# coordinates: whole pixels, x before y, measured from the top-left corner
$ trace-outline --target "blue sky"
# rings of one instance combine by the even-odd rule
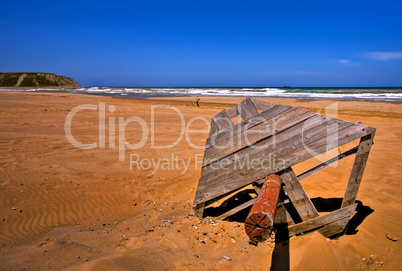
[[[402,86],[402,38],[401,1],[308,1],[208,1],[52,1],[2,1],[0,12],[0,72],[30,71],[51,72],[72,77],[82,85],[89,86],[279,86],[285,85],[306,86]]]

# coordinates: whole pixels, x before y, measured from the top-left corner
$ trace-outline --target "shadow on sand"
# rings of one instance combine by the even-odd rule
[[[289,232],[287,226],[282,224],[273,226],[276,232],[275,239],[275,247],[272,256],[271,266],[270,270],[290,270]],[[205,209],[204,216],[216,217],[251,199],[256,196],[255,190],[251,189],[247,189],[239,192],[226,200],[218,207],[210,207]],[[366,206],[360,201],[356,201],[357,205],[356,212],[349,222],[344,232],[330,237],[333,238],[338,238],[343,235],[353,235],[358,232],[357,228],[364,220],[369,215],[375,211],[368,206]],[[340,208],[342,203],[343,198],[324,198],[318,197],[311,199],[318,212],[331,212]],[[250,212],[251,206],[231,216],[224,220],[235,222],[244,223],[249,212]]]

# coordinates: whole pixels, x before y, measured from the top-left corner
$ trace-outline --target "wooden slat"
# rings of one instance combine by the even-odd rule
[[[354,124],[336,132],[339,138],[336,145],[328,144],[326,135],[320,139],[311,136],[310,141],[305,142],[309,147],[310,153],[306,150],[304,145],[298,148],[290,148],[291,151],[280,156],[274,159],[273,163],[277,166],[277,168],[273,168],[263,163],[261,166],[255,169],[238,169],[235,171],[217,170],[216,174],[219,171],[223,173],[220,177],[207,179],[203,179],[204,175],[200,179],[196,194],[195,203],[198,203],[210,200],[224,193],[228,193],[253,182],[257,182],[268,175],[279,171],[283,169],[294,165],[310,158],[315,154],[310,152],[322,153],[327,151],[328,146],[333,147],[340,146],[371,133],[371,128],[361,124]]]
[[[232,155],[234,153],[256,143],[256,142],[267,139],[272,136],[276,136],[275,134],[287,129],[313,116],[313,113],[308,112],[304,114],[298,110],[289,110],[281,114],[249,129],[229,139],[224,141],[213,147],[205,150],[204,157],[205,162],[203,167]],[[284,119],[289,120],[281,122],[280,119]],[[259,150],[255,148],[254,152],[258,152]],[[275,138],[272,138],[273,143],[275,143]],[[263,144],[266,144],[265,140]],[[263,148],[264,146],[259,148]]]
[[[335,222],[330,223],[324,226],[322,229],[321,229],[317,231],[325,237],[329,237],[342,233],[345,229],[347,225],[347,224],[350,220],[350,217],[346,217],[346,218],[339,220]]]
[[[351,172],[346,190],[343,200],[342,207],[348,206],[354,203],[356,198],[366,164],[369,154],[372,145],[375,132],[375,128],[372,128],[371,133],[368,135],[361,138],[360,143],[358,148],[353,166]]]
[[[212,118],[211,122],[209,134],[209,137],[212,137],[213,135],[218,133],[219,132],[218,128],[215,123],[213,119]]]
[[[341,129],[354,124],[337,120],[318,115],[315,115],[307,120],[312,126],[305,129],[305,122],[300,123],[282,131],[282,126],[278,123],[277,128],[279,131],[275,136],[264,139],[255,144],[251,147],[245,148],[229,156],[225,157],[223,161],[218,161],[210,164],[202,168],[199,186],[204,184],[205,182],[210,183],[221,181],[238,172],[248,171],[250,168],[241,168],[238,161],[256,161],[273,160],[280,155],[288,153],[296,149],[301,148],[306,152],[303,147],[307,144],[319,139],[327,137],[327,127],[334,125]],[[287,168],[286,166],[276,170],[276,165],[271,164],[271,169],[273,173],[281,170]],[[208,163],[211,158],[204,155],[204,162]],[[283,128],[287,128],[286,123],[284,123]]]
[[[261,189],[261,187],[255,183],[251,184],[253,185],[253,187],[257,194],[258,195]]]
[[[207,139],[205,149],[207,149],[223,142],[235,136],[244,131],[262,123],[263,122],[276,116],[281,113],[291,109],[292,108],[288,106],[284,106],[276,105],[262,112],[258,115],[247,120],[241,122],[237,124],[231,129],[226,130],[220,133],[215,135],[214,137],[210,137]],[[309,112],[309,111],[301,109],[305,112]],[[302,111],[299,112],[302,114]]]
[[[286,212],[287,212],[284,206],[283,205],[279,207],[277,207],[275,218],[275,223],[273,224],[287,224],[287,216]]]
[[[291,202],[289,201],[291,200],[287,199],[283,201],[279,200],[278,204],[277,205],[278,207],[284,205]]]
[[[223,110],[215,116],[213,118],[214,121],[220,132],[221,131],[230,128],[234,126],[234,124],[232,120],[228,114],[225,109]]]
[[[254,204],[256,200],[256,198],[254,198],[236,207],[221,215],[216,218],[221,220],[230,216],[250,206]]]
[[[205,208],[205,203],[202,203],[195,205],[194,210],[196,214],[200,219],[201,217],[202,219],[203,215]]]
[[[305,221],[318,216],[318,213],[316,209],[300,183],[297,178],[294,172],[290,167],[283,172],[280,176],[284,184],[283,188],[303,221]]]
[[[233,195],[237,192],[235,191],[231,191],[227,193],[223,193],[216,197],[212,199],[205,202],[205,207],[206,207],[226,197],[231,196],[233,196],[230,194],[234,194]],[[238,189],[244,188],[242,187]]]
[[[227,112],[230,118],[234,118],[235,117],[239,114],[237,110],[237,106],[232,107],[231,109],[227,110]]]
[[[213,147],[205,149],[204,155],[204,159],[206,162],[203,166],[207,165],[224,158],[248,146],[252,145],[261,140],[266,139],[308,119],[315,115],[314,113],[304,110],[293,108],[294,109],[287,110],[265,121],[263,121],[259,124],[247,129],[247,127],[241,126],[245,129],[240,133],[216,144]],[[261,114],[258,116],[262,116],[265,114]]]
[[[286,165],[294,165],[309,158],[313,155],[320,154],[331,149],[341,146],[347,143],[371,133],[371,127],[359,124],[358,125],[354,125],[338,131],[338,140],[334,142],[327,142],[327,138],[325,137],[319,140],[314,141],[307,144],[309,148],[309,153],[302,149],[299,149],[278,158],[279,159],[286,159]]]
[[[219,216],[216,218],[221,220],[226,218],[248,207],[254,204],[257,198],[253,198],[241,204]],[[281,201],[283,202],[278,202],[278,208],[289,202],[290,201]]]
[[[248,99],[244,100],[238,104],[237,105],[237,109],[238,111],[241,115],[244,121],[258,114],[258,111],[251,100],[249,99],[251,98],[246,98]]]
[[[294,235],[320,227],[333,222],[348,218],[353,214],[357,206],[357,204],[353,205],[339,209],[330,213],[320,216],[319,216],[308,221],[307,221],[288,227],[289,235],[289,237]]]
[[[355,147],[351,149],[333,158],[332,158],[325,162],[301,174],[297,176],[297,178],[300,182],[303,179],[308,177],[329,166],[334,163],[339,161],[357,152],[358,147]]]
[[[294,224],[294,222],[293,220],[286,209],[284,205],[281,205],[277,207],[277,209],[275,217],[275,224],[286,224],[289,226]]]
[[[205,206],[204,206],[205,208],[210,205],[226,197],[230,197],[234,195],[238,191],[231,191],[227,193],[222,193],[218,196],[213,198],[212,199],[205,202],[204,201]],[[196,202],[194,199],[194,206],[196,206]],[[242,187],[238,189],[241,189],[245,187]],[[257,195],[259,194],[257,193],[256,193]],[[194,208],[195,210],[195,207]]]
[[[249,99],[252,101],[254,105],[257,109],[257,110],[264,111],[274,106],[276,104],[273,104],[259,100],[251,98]]]

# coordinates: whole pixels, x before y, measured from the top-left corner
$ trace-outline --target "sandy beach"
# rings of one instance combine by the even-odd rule
[[[197,108],[194,97],[182,97],[131,99],[79,94],[28,92],[0,92],[0,270],[268,270],[279,254],[273,243],[261,243],[257,246],[249,245],[242,222],[201,220],[194,215],[192,204],[200,175],[203,150],[209,132],[193,133],[188,130],[208,130],[207,122],[222,109],[229,109],[245,98],[201,98]],[[359,121],[377,129],[372,148],[357,197],[364,215],[355,228],[337,239],[328,240],[317,232],[291,237],[288,258],[291,270],[401,270],[402,203],[401,198],[402,107],[400,103],[382,102],[281,99],[263,98],[267,102],[298,107],[324,114],[325,108],[336,103],[338,118],[353,122]],[[354,155],[341,161],[337,168],[328,168],[301,181],[310,198],[342,198],[345,190]],[[294,169],[300,174],[311,165],[307,163]],[[65,124],[71,122],[71,130]]]

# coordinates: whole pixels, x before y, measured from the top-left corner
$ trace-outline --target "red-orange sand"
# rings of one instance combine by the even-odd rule
[[[228,222],[204,223],[194,216],[191,207],[200,174],[200,168],[197,159],[201,160],[207,134],[180,134],[187,124],[192,129],[209,129],[199,116],[208,120],[222,109],[229,109],[242,98],[201,98],[199,107],[195,107],[195,98],[128,99],[60,93],[0,92],[0,270],[257,270],[270,270],[274,244],[262,243],[256,247],[247,244],[248,239],[240,222]],[[402,146],[402,108],[401,103],[338,101],[339,118],[353,122],[360,121],[377,129],[373,145],[357,198],[366,207],[373,210],[358,226],[355,233],[344,235],[336,240],[328,240],[316,232],[290,238],[289,257],[290,270],[402,270],[401,244],[402,216],[401,192]],[[337,168],[328,168],[302,181],[309,196],[328,198],[343,196],[353,160],[353,156],[341,161]],[[334,102],[322,100],[262,99],[269,102],[295,106],[318,112]],[[99,113],[105,105],[105,137],[99,138]],[[133,145],[142,146],[135,150],[118,148],[124,137]],[[71,136],[80,144],[96,144],[96,148],[80,149],[71,144]],[[67,116],[72,120],[70,142],[66,136],[65,125]],[[127,125],[124,134],[119,126],[119,119],[123,122],[132,117],[133,122]],[[73,115],[75,106],[87,104],[87,108]],[[295,168],[297,174],[308,168],[309,162]],[[159,160],[165,163],[157,168],[150,164]],[[108,141],[115,135],[114,146]],[[130,155],[135,163],[130,167]],[[152,107],[155,114],[151,119]]]

